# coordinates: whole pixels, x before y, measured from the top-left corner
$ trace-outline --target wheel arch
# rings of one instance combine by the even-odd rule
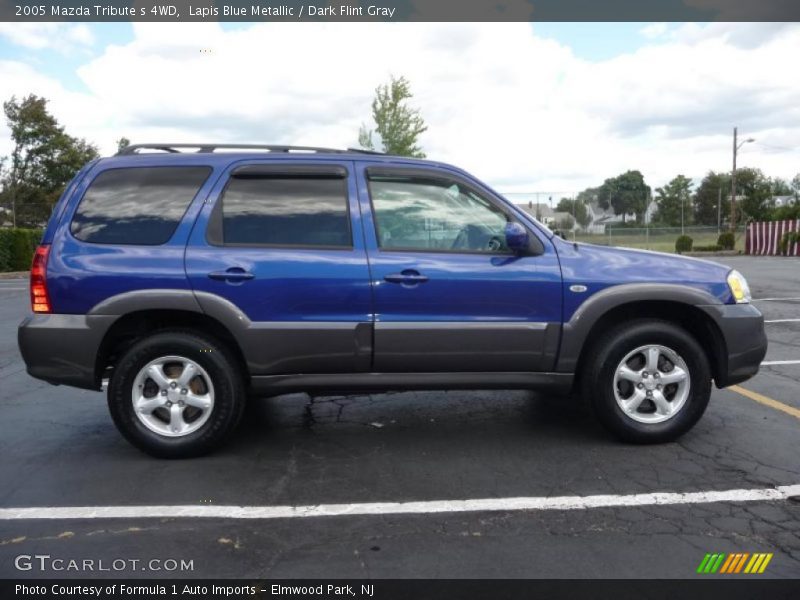
[[[715,380],[727,372],[727,345],[721,330],[708,313],[698,306],[722,304],[718,299],[704,291],[686,286],[659,285],[655,286],[633,284],[633,290],[628,286],[618,286],[600,293],[582,305],[565,326],[563,331],[561,349],[556,370],[560,372],[575,372],[578,379],[594,343],[604,332],[626,321],[641,318],[653,318],[671,322],[683,328],[698,341],[706,354]]]
[[[212,337],[227,348],[245,371],[247,364],[240,346],[235,337],[225,325],[215,318],[202,312],[183,309],[148,308],[127,313],[115,320],[106,332],[99,346],[95,367],[95,377],[99,381],[109,373],[124,352],[140,339],[160,331],[171,329],[183,329],[192,330]]]

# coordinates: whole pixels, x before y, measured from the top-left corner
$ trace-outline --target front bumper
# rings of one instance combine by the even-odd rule
[[[22,321],[18,329],[18,344],[29,375],[54,384],[63,384],[86,389],[100,390],[100,378],[96,368],[98,352],[105,333],[117,317],[101,315],[32,314]]]
[[[746,380],[757,374],[761,363],[767,352],[768,343],[764,328],[764,319],[760,311],[750,304],[735,304],[731,305],[715,305],[699,307],[714,320],[723,338],[725,351],[719,358],[715,376],[715,383],[720,389]]]

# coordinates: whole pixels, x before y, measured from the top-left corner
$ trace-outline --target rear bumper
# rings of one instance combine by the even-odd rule
[[[86,389],[100,390],[100,377],[96,370],[96,362],[100,344],[107,330],[117,317],[113,316],[96,315],[32,314],[24,319],[18,329],[18,344],[28,372],[31,376],[55,384],[63,384]]]
[[[724,339],[726,351],[720,361],[715,379],[716,385],[721,388],[745,381],[757,374],[761,363],[767,352],[768,343],[764,328],[763,315],[751,304],[737,304],[733,305],[700,306],[715,322]]]

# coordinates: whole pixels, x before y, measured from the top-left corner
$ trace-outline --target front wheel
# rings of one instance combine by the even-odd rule
[[[115,368],[108,388],[108,404],[114,423],[126,439],[138,448],[151,455],[166,458],[185,458],[204,454],[216,448],[234,429],[241,418],[245,400],[245,391],[239,369],[225,347],[212,339],[189,331],[164,331],[145,338],[134,344],[121,358]]]
[[[695,339],[684,329],[667,321],[643,319],[627,323],[609,331],[592,347],[583,376],[582,393],[588,398],[601,422],[618,437],[625,441],[637,443],[655,443],[672,441],[693,427],[703,414],[709,401],[711,390],[711,373],[707,357]]]

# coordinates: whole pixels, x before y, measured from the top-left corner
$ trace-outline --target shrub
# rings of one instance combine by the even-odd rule
[[[695,246],[691,249],[694,251],[705,252],[703,251],[712,252],[717,252],[723,250],[723,246],[716,244],[712,244],[714,245]]]
[[[30,268],[33,254],[42,237],[42,231],[38,229],[6,228],[0,228],[0,272],[17,271],[25,271]]]
[[[686,235],[680,235],[676,240],[675,247],[677,253],[687,252],[692,250],[693,240],[690,236]]]
[[[776,221],[800,219],[800,201],[796,201],[795,203],[772,209],[771,215],[769,220]]]
[[[735,236],[733,232],[724,232],[719,235],[717,243],[721,247],[726,250],[733,250],[735,246]]]
[[[800,232],[788,232],[784,234],[779,243],[779,247],[781,254],[785,255],[788,253],[789,243],[800,243]]]

